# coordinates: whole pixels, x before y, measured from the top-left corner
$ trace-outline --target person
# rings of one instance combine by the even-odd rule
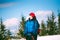
[[[39,24],[34,13],[32,11],[29,15],[29,19],[26,21],[24,29],[24,34],[26,38],[26,40],[37,40],[37,36],[39,27]]]

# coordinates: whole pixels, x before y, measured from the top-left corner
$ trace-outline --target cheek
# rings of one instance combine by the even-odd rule
[[[30,17],[30,19],[33,19],[33,17]]]

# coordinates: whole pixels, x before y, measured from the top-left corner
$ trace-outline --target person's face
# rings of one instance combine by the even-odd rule
[[[28,17],[31,19],[33,19],[33,17],[31,16]]]

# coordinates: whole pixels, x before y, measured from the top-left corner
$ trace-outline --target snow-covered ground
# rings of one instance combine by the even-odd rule
[[[51,36],[42,36],[40,37],[38,36],[37,40],[60,40],[60,35],[53,35]]]
[[[50,36],[38,36],[37,40],[60,40],[60,35],[52,35]],[[21,39],[15,39],[18,40],[27,40],[23,38]]]

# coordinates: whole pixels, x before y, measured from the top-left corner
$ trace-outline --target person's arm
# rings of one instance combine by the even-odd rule
[[[39,28],[39,24],[37,20],[35,22],[35,26],[36,32],[37,32]]]

